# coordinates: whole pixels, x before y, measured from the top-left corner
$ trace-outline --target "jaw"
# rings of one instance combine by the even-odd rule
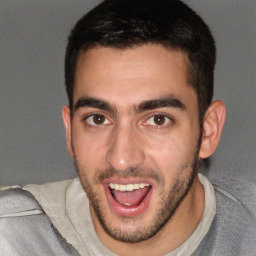
[[[142,242],[149,244],[153,242],[159,243],[157,238],[162,237],[168,230],[173,234],[173,230],[177,230],[176,226],[178,222],[174,214],[175,209],[179,216],[183,214],[180,207],[187,200],[183,200],[186,195],[190,182],[194,177],[194,171],[185,168],[188,164],[182,169],[180,168],[173,177],[168,176],[172,180],[171,184],[157,181],[156,177],[152,175],[150,177],[144,173],[135,177],[130,176],[118,175],[114,173],[100,172],[96,173],[93,177],[87,177],[87,171],[79,172],[82,185],[87,195],[91,202],[91,213],[96,232],[103,243],[110,246],[112,250],[114,248],[110,245],[114,243],[118,243],[122,242],[128,244],[132,243],[138,245]],[[109,183],[126,185],[133,183],[148,183],[151,187],[142,199],[137,202],[133,200],[132,205],[125,205],[126,201],[120,200],[123,196],[119,197],[113,194],[109,187]],[[180,200],[184,202],[179,205]]]
[[[186,198],[188,194],[191,194],[191,187],[194,182],[194,175],[192,174],[185,179],[175,179],[170,191],[166,191],[166,189],[157,186],[145,180],[140,182],[148,183],[151,185],[146,188],[142,188],[146,191],[141,193],[144,195],[138,199],[134,200],[133,195],[129,196],[125,195],[118,195],[121,193],[137,193],[133,191],[131,192],[113,192],[109,185],[111,183],[121,183],[121,181],[117,181],[113,182],[113,180],[105,181],[100,186],[98,191],[101,196],[100,208],[102,211],[97,213],[97,207],[94,207],[94,212],[104,229],[119,230],[127,234],[132,233],[137,231],[146,234],[151,234],[148,238],[154,235],[172,218],[176,210],[180,212],[180,206],[183,205],[182,201],[187,202]],[[130,181],[126,181],[127,184],[133,183]],[[127,201],[131,205],[126,205]]]
[[[106,190],[106,199],[102,197],[101,206],[102,211],[97,211],[91,204],[91,213],[93,222],[97,233],[103,243],[106,238],[106,241],[112,240],[111,244],[112,243],[117,243],[123,242],[126,244],[138,244],[144,241],[149,239],[152,235],[147,234],[151,234],[152,224],[156,222],[157,218],[157,211],[154,206],[154,192],[151,187],[143,199],[137,204],[128,206],[120,203],[116,201],[111,193],[110,189],[105,187],[104,190]],[[157,232],[153,232],[153,236],[154,234]]]

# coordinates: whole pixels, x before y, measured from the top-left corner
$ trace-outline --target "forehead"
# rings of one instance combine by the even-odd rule
[[[114,105],[124,105],[135,104],[140,101],[161,97],[165,95],[173,95],[185,103],[187,99],[192,97],[197,104],[196,95],[194,89],[188,85],[186,62],[187,63],[186,55],[179,51],[170,50],[158,45],[144,45],[135,48],[123,50],[118,50],[110,48],[100,47],[96,47],[80,53],[77,63],[77,67],[75,76],[74,93],[74,105],[80,97],[93,97],[102,99],[112,103]]]

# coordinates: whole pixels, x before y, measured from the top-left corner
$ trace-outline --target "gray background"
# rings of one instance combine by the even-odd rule
[[[72,162],[66,150],[65,134],[61,118],[61,109],[67,102],[64,87],[63,62],[67,35],[77,19],[99,2],[95,0],[81,0],[73,1],[55,0],[0,0],[0,186],[13,184],[40,183],[75,177],[75,173]],[[216,39],[218,54],[215,78],[215,98],[221,98],[227,105],[227,119],[220,145],[210,162],[210,168],[203,171],[210,176],[220,172],[233,176],[242,176],[247,179],[256,181],[256,135],[255,131],[256,121],[256,77],[255,72],[256,48],[256,0],[186,0],[185,2],[195,9],[205,20],[209,25]]]

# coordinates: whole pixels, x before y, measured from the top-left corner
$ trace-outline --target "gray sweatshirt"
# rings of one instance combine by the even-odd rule
[[[104,246],[99,239],[93,227],[89,209],[89,202],[77,178],[75,179],[41,185],[28,185],[22,188],[10,188],[0,191],[0,256],[31,256],[54,255],[111,256],[115,255]],[[256,187],[248,182],[239,180],[232,180],[226,177],[217,177],[212,181],[213,185],[203,176],[199,175],[200,180],[204,187],[205,193],[205,210],[201,221],[195,231],[187,241],[174,251],[166,256],[180,255],[231,256],[256,256]]]

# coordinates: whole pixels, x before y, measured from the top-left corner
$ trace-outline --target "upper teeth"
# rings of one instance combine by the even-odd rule
[[[110,183],[109,186],[112,190],[113,189],[121,191],[132,191],[136,189],[144,188],[145,187],[150,185],[145,183],[131,184],[124,185],[122,184],[118,184]]]

